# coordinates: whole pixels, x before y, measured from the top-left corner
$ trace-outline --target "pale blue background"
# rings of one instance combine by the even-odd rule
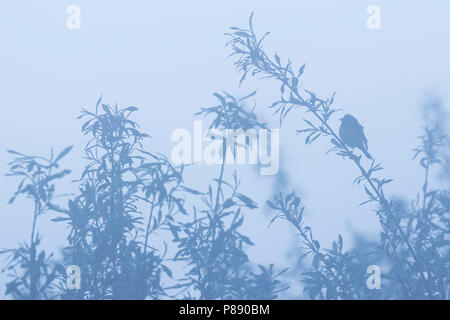
[[[428,92],[439,96],[449,106],[450,72],[450,1],[333,1],[129,1],[17,1],[0,2],[0,191],[0,248],[13,247],[25,239],[31,227],[31,203],[21,200],[12,206],[6,204],[18,181],[4,176],[9,158],[4,149],[13,149],[32,154],[47,154],[52,146],[58,150],[72,143],[76,147],[63,163],[74,171],[70,179],[78,178],[82,167],[82,146],[85,140],[80,133],[80,121],[75,120],[82,106],[92,108],[102,92],[105,103],[139,106],[138,119],[143,130],[152,135],[151,148],[169,155],[171,146],[170,135],[177,128],[192,129],[195,111],[216,103],[213,92],[224,90],[239,96],[256,89],[257,113],[275,129],[279,124],[267,108],[278,96],[279,85],[270,81],[247,81],[241,89],[237,86],[239,78],[227,56],[230,52],[224,45],[228,26],[246,26],[250,12],[255,11],[255,28],[261,34],[269,29],[273,33],[266,42],[266,48],[285,58],[289,55],[297,65],[307,63],[303,84],[325,98],[337,91],[336,104],[356,116],[365,127],[370,152],[386,167],[385,175],[396,180],[387,189],[390,195],[413,199],[419,190],[423,174],[418,164],[410,159],[420,131],[421,117],[420,106]],[[281,169],[288,179],[284,184],[286,192],[294,188],[303,195],[308,214],[305,219],[313,228],[316,237],[327,244],[343,233],[347,248],[351,248],[351,232],[356,230],[373,239],[377,239],[378,223],[368,207],[357,206],[365,197],[363,189],[351,184],[358,172],[351,164],[331,155],[324,157],[326,141],[305,147],[301,137],[296,137],[294,132],[301,120],[301,113],[292,114],[281,131]],[[260,177],[254,168],[243,167],[240,171],[244,191],[253,196],[263,209],[246,214],[245,231],[257,245],[248,252],[253,261],[266,264],[274,262],[281,267],[292,265],[294,258],[288,256],[295,242],[292,230],[280,222],[266,229],[270,217],[263,202],[275,192],[276,177]],[[44,243],[49,250],[57,251],[62,246],[66,235],[62,227],[42,220],[40,230],[45,234]],[[219,167],[196,167],[187,173],[186,183],[204,189]],[[71,3],[81,6],[81,30],[67,30],[66,25],[66,9]],[[380,5],[382,30],[368,30],[366,26],[366,8],[372,4]],[[63,192],[75,192],[75,185],[61,185]],[[5,279],[0,276],[0,296]]]

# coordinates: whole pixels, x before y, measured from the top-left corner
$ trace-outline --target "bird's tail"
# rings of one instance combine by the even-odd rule
[[[361,150],[369,160],[370,160],[374,159],[372,157],[366,149],[367,148],[361,148]]]

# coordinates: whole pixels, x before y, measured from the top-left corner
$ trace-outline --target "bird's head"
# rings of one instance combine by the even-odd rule
[[[341,122],[347,124],[351,124],[358,123],[358,122],[352,115],[348,114],[347,114],[342,118],[340,120]]]

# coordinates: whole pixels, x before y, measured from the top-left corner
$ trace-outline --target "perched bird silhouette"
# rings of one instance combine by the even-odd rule
[[[347,114],[341,119],[341,125],[339,129],[339,135],[343,143],[348,146],[352,148],[357,148],[361,150],[365,155],[368,159],[372,159],[372,157],[368,152],[368,143],[367,139],[364,134],[363,130],[363,126],[360,125],[356,118],[349,114]]]

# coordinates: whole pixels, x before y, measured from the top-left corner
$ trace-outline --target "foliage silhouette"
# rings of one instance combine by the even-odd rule
[[[379,297],[377,293],[368,289],[366,285],[366,269],[358,260],[359,256],[353,252],[343,252],[343,239],[340,234],[338,240],[333,242],[331,249],[322,249],[319,241],[314,239],[311,228],[304,224],[303,217],[305,207],[301,205],[301,199],[293,192],[285,196],[281,193],[274,196],[272,201],[267,201],[267,205],[278,213],[272,219],[271,223],[278,219],[286,220],[295,228],[302,240],[305,251],[301,259],[312,254],[313,259],[310,268],[302,273],[304,285],[304,291],[311,300],[317,298],[324,299],[351,299],[372,298]]]
[[[375,176],[383,167],[373,159],[367,168],[361,161],[361,157],[353,153],[337,134],[330,121],[338,110],[333,106],[335,93],[329,98],[321,99],[313,91],[300,89],[300,78],[304,72],[305,64],[295,71],[291,59],[283,64],[279,55],[275,54],[272,60],[263,48],[263,41],[269,33],[265,33],[260,39],[256,36],[253,26],[253,12],[250,17],[248,29],[233,27],[227,35],[229,39],[227,44],[232,50],[230,56],[236,58],[234,63],[236,70],[242,74],[241,84],[248,75],[277,80],[281,83],[280,98],[270,106],[279,117],[281,123],[293,109],[302,109],[312,116],[308,119],[304,119],[307,128],[297,130],[297,133],[306,133],[305,144],[310,144],[320,137],[328,137],[332,146],[329,151],[352,161],[362,174],[353,181],[363,185],[369,199],[362,204],[376,203],[375,212],[379,219],[382,228],[380,245],[393,264],[387,275],[398,282],[399,288],[393,296],[409,298],[449,298],[449,288],[448,244],[441,241],[449,234],[448,221],[448,211],[445,206],[448,192],[427,192],[428,167],[438,162],[434,160],[436,151],[442,144],[443,137],[437,137],[428,128],[422,140],[422,144],[416,151],[416,155],[423,155],[421,162],[426,171],[422,207],[413,206],[410,212],[405,212],[399,201],[388,200],[384,192],[384,186],[393,180]],[[333,295],[338,286],[335,282],[326,292],[325,297]],[[438,224],[432,224],[422,220],[423,216],[439,220]],[[283,217],[291,221],[287,212],[282,211]],[[282,207],[272,204],[278,211]],[[340,292],[344,293],[347,288],[340,288]],[[436,204],[439,208],[433,208],[430,204]],[[305,231],[298,227],[301,234]],[[314,290],[310,296],[316,296]],[[282,201],[280,196],[278,203]],[[335,280],[328,278],[330,282]]]
[[[59,162],[72,148],[65,148],[56,158],[47,159],[11,152],[17,157],[11,164],[10,175],[24,177],[11,201],[21,194],[26,194],[35,201],[35,208],[31,242],[13,250],[4,250],[11,255],[7,266],[14,279],[8,285],[6,293],[13,298],[36,299],[158,299],[170,296],[168,289],[183,289],[175,296],[193,299],[275,299],[278,293],[286,289],[278,279],[286,270],[276,273],[274,266],[258,266],[258,272],[254,272],[243,245],[252,245],[250,239],[238,231],[244,220],[241,208],[256,209],[258,205],[247,196],[238,192],[239,182],[235,171],[232,184],[224,179],[225,168],[222,162],[216,190],[210,185],[205,194],[183,185],[183,167],[174,167],[165,156],[144,150],[144,140],[149,138],[130,117],[138,109],[134,107],[121,108],[103,104],[100,97],[93,113],[83,108],[80,118],[84,120],[82,131],[89,139],[84,150],[87,163],[80,179],[75,181],[79,186],[79,193],[69,200],[66,208],[52,203],[55,186],[51,182],[68,174],[69,170],[53,173]],[[63,251],[64,260],[60,263],[50,261],[43,251],[35,255],[40,239],[35,233],[37,217],[50,209],[60,214],[51,221],[65,224],[69,230],[67,239],[68,245]],[[227,94],[217,95],[221,103],[218,107],[202,109],[199,114],[216,114],[217,118],[211,126],[218,128],[246,129],[263,125],[258,122],[253,112],[245,111],[235,98]],[[81,270],[81,289],[74,290],[66,286],[66,267],[77,264]],[[185,264],[191,270],[181,279],[172,279],[176,284],[170,287],[164,286],[164,277],[172,278],[174,262]],[[167,258],[168,244],[163,243],[160,248],[155,247],[166,230],[170,231],[178,248],[174,258]],[[185,209],[185,200],[187,196],[201,200],[204,207],[198,210],[194,205],[192,212]],[[178,218],[180,214],[190,221]],[[224,147],[223,158],[227,154]]]
[[[150,136],[139,131],[137,123],[130,119],[130,115],[138,109],[134,107],[120,108],[101,104],[101,97],[97,103],[95,113],[83,109],[80,118],[86,118],[81,131],[90,138],[85,148],[85,156],[88,162],[80,180],[80,194],[70,201],[67,209],[61,211],[64,215],[53,220],[67,222],[70,228],[66,258],[66,263],[80,266],[82,275],[82,290],[66,290],[63,298],[108,299],[135,299],[156,298],[165,293],[161,284],[161,273],[171,274],[170,269],[163,264],[164,252],[149,245],[149,238],[156,230],[162,227],[180,211],[183,201],[175,196],[181,180],[181,172],[174,168],[165,157],[143,151],[143,141]],[[149,216],[145,219],[142,211],[146,204],[149,208]]]
[[[179,249],[173,259],[184,261],[188,264],[189,270],[186,275],[176,287],[181,288],[186,297],[190,298],[194,296],[191,289],[195,291],[200,299],[276,299],[278,293],[287,289],[282,285],[278,279],[287,269],[275,274],[274,265],[267,267],[259,266],[259,273],[252,272],[247,255],[244,250],[244,245],[254,245],[249,238],[238,231],[244,220],[242,209],[258,209],[257,204],[249,197],[238,192],[240,182],[235,171],[232,176],[232,182],[224,179],[226,153],[235,151],[236,143],[228,149],[226,143],[227,136],[214,137],[222,140],[222,159],[218,178],[214,179],[217,184],[216,189],[210,184],[206,193],[190,189],[190,192],[200,197],[203,204],[201,209],[193,208],[193,214],[194,218],[191,222],[170,226],[174,237],[174,242],[178,244]],[[228,94],[215,94],[221,104],[217,106],[204,108],[196,115],[215,116],[209,128],[223,129],[246,130],[259,127],[264,129],[264,124],[258,122],[255,113],[246,111],[243,104],[247,98],[253,96],[255,92],[239,100]]]
[[[163,155],[145,150],[148,137],[131,118],[138,108],[104,105],[100,97],[93,112],[82,108],[82,132],[89,139],[84,149],[85,169],[76,183],[78,192],[70,197],[65,207],[55,203],[56,181],[63,179],[71,170],[59,170],[60,162],[71,150],[72,146],[48,158],[27,155],[14,151],[7,151],[14,157],[7,175],[22,178],[10,202],[23,195],[33,201],[34,209],[29,240],[16,248],[0,251],[6,258],[6,267],[2,270],[13,279],[6,285],[5,295],[14,299],[153,299],[172,298],[195,299],[276,299],[288,287],[283,283],[287,268],[277,271],[274,265],[256,267],[249,259],[245,249],[255,244],[242,231],[245,216],[260,209],[252,197],[240,192],[241,183],[236,170],[232,171],[224,165],[227,155],[234,154],[237,144],[228,145],[226,136],[214,135],[214,140],[221,140],[219,171],[205,191],[197,191],[183,181],[185,166],[175,166]],[[368,162],[346,145],[333,125],[334,115],[340,111],[334,105],[334,94],[327,98],[319,98],[313,91],[301,89],[300,78],[305,70],[305,64],[296,70],[289,58],[284,64],[277,53],[271,59],[262,45],[267,33],[258,38],[253,27],[253,13],[247,29],[233,27],[227,35],[237,71],[241,73],[241,84],[249,75],[277,80],[280,85],[280,97],[270,107],[279,117],[280,125],[295,109],[306,111],[303,127],[297,130],[297,134],[306,134],[305,144],[309,145],[321,137],[330,140],[329,152],[350,161],[361,173],[353,182],[363,186],[368,198],[360,205],[372,205],[381,227],[379,243],[359,242],[352,250],[344,251],[344,239],[340,234],[328,249],[318,241],[304,218],[305,207],[296,192],[285,194],[278,192],[265,204],[276,212],[271,222],[285,219],[296,231],[303,246],[303,265],[309,264],[300,274],[305,297],[312,299],[450,299],[450,191],[433,186],[433,171],[448,171],[449,159],[445,149],[448,144],[441,122],[427,123],[412,156],[424,170],[424,181],[421,189],[414,201],[391,200],[385,193],[385,186],[393,180],[382,176],[382,166],[374,159]],[[209,129],[230,130],[268,129],[246,105],[247,99],[256,95],[255,91],[240,100],[225,92],[216,95],[218,105],[201,109],[197,116],[212,117]],[[39,217],[51,211],[59,213],[53,221],[69,230],[61,262],[40,248],[41,240],[38,230]],[[368,278],[367,267],[373,263],[383,268],[383,286],[381,290],[370,290],[366,284]],[[66,287],[66,267],[77,264],[81,269],[81,289],[73,290]],[[187,270],[181,278],[176,275],[175,269]]]
[[[0,251],[0,253],[7,254],[6,268],[1,271],[7,272],[12,279],[7,285],[5,293],[16,299],[29,299],[52,298],[55,294],[55,280],[62,271],[61,265],[52,261],[53,254],[46,254],[45,250],[40,250],[41,238],[38,231],[38,221],[39,217],[56,208],[52,203],[55,196],[55,182],[70,174],[70,170],[59,170],[59,161],[71,151],[72,147],[67,147],[55,157],[53,149],[49,158],[27,155],[11,150],[7,152],[14,156],[14,160],[9,163],[10,170],[7,176],[21,177],[17,190],[9,201],[11,205],[18,196],[25,196],[33,201],[34,209],[29,242],[25,242],[17,248]]]

